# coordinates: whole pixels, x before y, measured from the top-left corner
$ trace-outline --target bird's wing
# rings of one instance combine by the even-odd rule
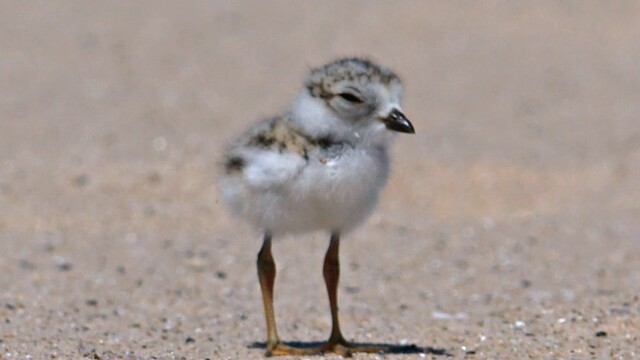
[[[293,128],[283,116],[263,121],[248,130],[229,151],[226,157],[225,169],[228,175],[235,174],[240,175],[247,185],[261,189],[268,189],[277,187],[295,179],[308,163],[307,153],[310,143]]]
[[[247,159],[246,166],[243,173],[245,182],[252,187],[264,189],[274,188],[294,180],[302,170],[306,163],[304,159],[298,155],[293,153],[282,153],[264,150],[255,150],[245,152]]]

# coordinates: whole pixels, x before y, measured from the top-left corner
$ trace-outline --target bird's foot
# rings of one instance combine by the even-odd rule
[[[321,355],[327,353],[333,353],[345,357],[351,357],[355,353],[383,353],[389,349],[385,346],[377,345],[362,345],[350,343],[343,339],[339,339],[335,340],[331,340],[319,346],[311,347],[294,347],[278,342],[274,344],[268,344],[267,347],[266,356],[302,356]]]
[[[318,353],[313,351],[315,348],[294,347],[292,346],[286,345],[280,342],[267,344],[267,350],[264,355],[268,357],[273,356],[293,356],[312,355]]]
[[[351,357],[353,353],[374,353],[378,354],[386,352],[389,347],[381,345],[361,344],[351,343],[342,338],[341,338],[336,341],[329,341],[324,345],[327,349],[326,352],[335,353],[344,357]]]

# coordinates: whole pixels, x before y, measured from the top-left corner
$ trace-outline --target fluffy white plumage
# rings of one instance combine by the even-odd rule
[[[361,59],[342,59],[312,71],[305,86],[288,113],[256,124],[238,139],[226,152],[220,184],[221,199],[231,208],[232,212],[261,230],[277,234],[325,230],[335,232],[346,232],[359,224],[371,213],[377,201],[379,192],[387,180],[389,169],[388,147],[396,131],[412,133],[414,128],[399,110],[403,91],[399,78],[386,68]]]

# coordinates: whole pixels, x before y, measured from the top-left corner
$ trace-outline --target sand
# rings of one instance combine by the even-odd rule
[[[0,4],[0,359],[261,359],[264,353],[265,329],[255,263],[261,236],[230,216],[218,201],[216,171],[221,149],[252,122],[287,109],[308,69],[342,55],[366,55],[393,68],[406,82],[405,112],[418,130],[415,136],[399,136],[393,150],[393,174],[375,213],[360,229],[343,237],[340,306],[345,336],[356,341],[395,345],[392,355],[356,355],[357,359],[452,358],[483,359],[632,359],[640,356],[640,50],[640,4],[633,2],[563,1],[417,2],[291,2],[287,1],[199,2],[141,1],[128,3],[68,1],[64,2],[13,1]],[[276,283],[276,316],[283,340],[307,343],[326,339],[331,321],[320,267],[329,238],[324,234],[275,239],[274,254],[280,270]]]

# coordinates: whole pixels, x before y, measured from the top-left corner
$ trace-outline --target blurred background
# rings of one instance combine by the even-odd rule
[[[250,345],[265,338],[254,260],[260,237],[228,214],[219,203],[216,187],[217,163],[225,146],[254,121],[287,110],[309,69],[341,56],[366,56],[395,70],[406,86],[404,110],[416,127],[416,136],[399,136],[393,149],[394,169],[377,211],[362,228],[345,238],[341,305],[347,336],[363,341],[418,344],[424,354],[489,357],[633,356],[639,335],[640,242],[640,5],[633,1],[364,2],[224,1],[46,2],[0,2],[0,319],[0,358],[88,357],[109,358],[260,358],[263,351]],[[280,267],[276,303],[282,336],[288,340],[321,340],[328,334],[329,318],[320,269],[327,238],[321,233],[298,239],[280,239],[273,250]]]

